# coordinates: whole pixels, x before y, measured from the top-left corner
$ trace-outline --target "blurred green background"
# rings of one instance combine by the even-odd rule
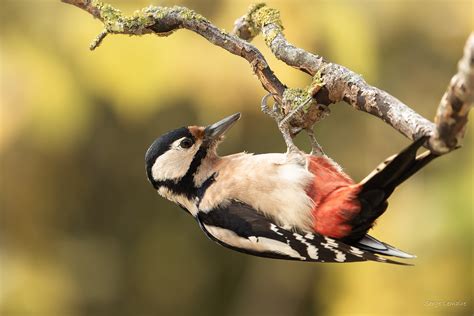
[[[232,130],[220,150],[222,155],[245,150],[257,153],[285,151],[285,146],[272,120],[258,111],[260,99],[265,93],[246,61],[212,45],[194,33],[182,29],[166,39],[151,35],[141,37],[109,36],[95,52],[88,51],[89,42],[102,30],[102,24],[80,9],[54,0],[1,0],[0,5],[1,118],[0,135],[1,170],[0,265],[0,315],[418,315],[470,315],[473,311],[473,123],[469,126],[463,148],[437,160],[401,187],[390,200],[390,207],[372,234],[418,256],[414,268],[372,263],[339,265],[302,263],[262,259],[233,252],[210,242],[189,215],[157,195],[145,178],[143,154],[154,138],[167,130],[190,124],[207,124],[239,110],[244,116]],[[287,38],[294,44],[346,66],[363,75],[367,81],[391,93],[428,118],[433,118],[440,99],[456,67],[466,38],[473,27],[473,5],[472,1],[266,1],[281,12]],[[317,136],[327,153],[342,165],[358,181],[384,159],[410,142],[378,119],[341,104],[331,105],[332,115],[316,127]],[[234,20],[245,12],[251,1],[169,0],[108,1],[128,14],[148,4],[188,6],[207,17],[220,27],[231,31]],[[260,38],[255,41],[281,80],[291,87],[304,87],[310,78],[274,59]],[[305,137],[298,137],[298,145],[309,150]]]

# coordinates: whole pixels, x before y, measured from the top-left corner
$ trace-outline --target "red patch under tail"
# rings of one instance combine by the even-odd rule
[[[325,157],[308,156],[308,169],[314,176],[314,180],[308,187],[306,191],[315,203],[312,213],[314,220],[313,228],[317,233],[337,239],[343,238],[350,234],[352,228],[349,223],[360,211],[360,204],[357,199],[357,194],[361,191],[361,186],[357,184],[348,176],[332,161]]]

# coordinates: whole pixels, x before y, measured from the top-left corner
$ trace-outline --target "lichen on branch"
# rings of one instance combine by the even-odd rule
[[[271,25],[273,27],[267,32],[263,33],[264,39],[268,46],[276,36],[284,30],[279,11],[273,8],[268,7],[263,3],[258,3],[250,6],[246,14],[236,21],[235,25],[245,24],[245,27],[238,27],[234,29],[234,33],[241,38],[250,41],[255,37],[260,34],[265,26]]]
[[[87,1],[68,1],[66,0],[62,2],[71,3],[80,6],[86,6],[91,8],[90,12],[102,21],[105,27],[105,32],[110,33],[136,35],[140,35],[152,33],[163,36],[167,36],[173,31],[181,27],[182,21],[193,20],[204,22],[209,22],[203,16],[185,7],[176,6],[170,7],[149,6],[140,10],[136,10],[132,15],[126,16],[118,9],[109,4],[97,0]],[[160,28],[161,20],[174,15],[180,18],[180,23]],[[101,40],[95,40],[100,43]],[[98,46],[93,44],[94,48]],[[100,34],[98,38],[102,36]]]

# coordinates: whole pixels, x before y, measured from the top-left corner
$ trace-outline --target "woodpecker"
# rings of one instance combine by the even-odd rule
[[[145,155],[146,173],[149,181],[161,196],[175,203],[193,216],[205,234],[212,240],[233,250],[262,257],[317,262],[347,262],[370,261],[405,264],[385,257],[414,258],[414,256],[378,240],[367,234],[379,216],[384,213],[388,205],[387,200],[396,187],[437,156],[428,151],[416,157],[417,151],[428,138],[421,137],[397,155],[390,157],[359,183],[354,182],[336,163],[324,154],[318,156],[297,152],[258,154],[241,153],[220,157],[216,150],[224,135],[241,117],[239,112],[208,126],[191,126],[178,128],[159,137],[150,146]]]

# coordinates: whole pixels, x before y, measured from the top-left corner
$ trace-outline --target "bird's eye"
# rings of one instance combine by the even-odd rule
[[[191,139],[187,138],[183,139],[180,143],[180,147],[185,148],[189,148],[193,145],[193,141]]]

